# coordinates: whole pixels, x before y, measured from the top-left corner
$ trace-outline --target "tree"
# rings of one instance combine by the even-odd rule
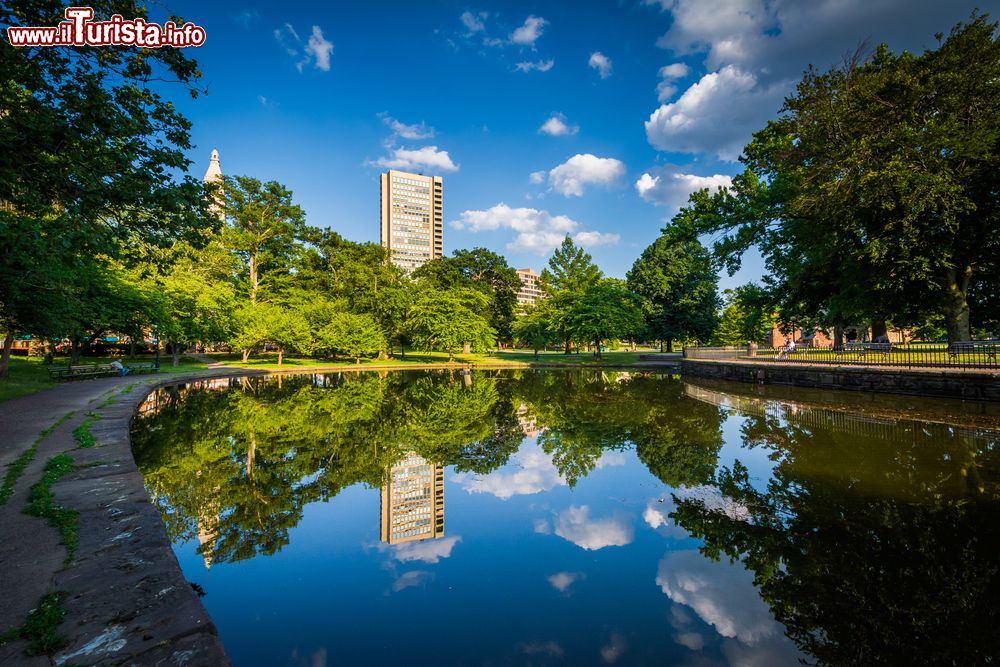
[[[504,257],[484,248],[475,248],[471,250],[455,250],[452,257],[441,257],[426,263],[413,272],[413,279],[443,289],[451,289],[457,287],[471,287],[484,293],[490,300],[490,326],[496,330],[500,341],[510,341],[517,302],[517,295],[522,285],[516,270],[510,267]]]
[[[767,305],[762,290],[757,286],[751,283],[734,289],[724,291],[725,305],[718,327],[712,338],[713,344],[739,346],[751,341],[762,345],[774,325],[773,308]]]
[[[244,306],[236,312],[236,333],[231,342],[234,347],[242,350],[244,364],[248,359],[253,349],[265,343],[271,343],[276,346],[278,353],[278,366],[282,364],[284,352],[288,349],[311,351],[313,338],[309,323],[303,314],[298,310],[267,303],[251,303]]]
[[[450,362],[458,350],[485,349],[495,342],[495,331],[481,313],[486,310],[490,299],[478,291],[467,287],[450,290],[428,289],[418,296],[408,312],[407,322],[416,344],[423,349],[438,349],[448,352]]]
[[[593,343],[594,353],[598,358],[602,358],[602,341],[612,338],[634,338],[643,327],[643,317],[640,298],[626,288],[623,281],[612,279],[604,279],[587,288],[576,304],[570,317],[571,327],[573,334]]]
[[[250,303],[257,303],[262,288],[268,288],[273,292],[277,290],[275,283],[280,276],[287,276],[295,255],[300,249],[296,242],[304,230],[304,211],[292,201],[292,192],[277,182],[271,181],[264,183],[244,175],[223,178],[224,209],[228,224],[222,236],[222,243],[241,260],[242,274],[246,281],[243,287]]]
[[[644,250],[627,275],[628,287],[641,297],[648,334],[661,341],[669,352],[675,339],[691,339],[708,340],[716,326],[719,301],[717,291],[717,276],[709,253],[698,240],[664,229],[665,233]]]
[[[571,317],[577,303],[587,289],[597,283],[602,275],[598,267],[594,264],[590,255],[575,245],[571,237],[567,235],[559,248],[555,250],[548,263],[548,267],[541,272],[538,285],[551,301],[550,306],[550,327],[563,342],[565,355],[570,353],[572,340]]]
[[[539,349],[557,340],[550,328],[550,312],[546,300],[542,300],[533,307],[529,309],[515,321],[512,328],[514,339],[533,349],[536,361],[538,358]]]
[[[761,131],[745,149],[746,172],[734,180],[733,188],[713,196],[697,192],[687,213],[700,233],[726,233],[715,248],[732,270],[744,250],[757,245],[768,266],[770,291],[781,297],[781,319],[797,311],[837,325],[864,317],[883,329],[887,319],[904,326],[926,322],[932,312],[943,317],[950,340],[968,340],[970,333],[970,292],[977,275],[988,270],[1000,250],[1000,175],[1000,40],[995,23],[975,14],[969,23],[955,27],[947,39],[921,55],[893,54],[883,45],[865,62],[859,57],[822,75],[810,68],[778,118]]]
[[[356,364],[360,364],[360,357],[364,355],[377,354],[385,349],[386,343],[384,335],[372,316],[365,314],[344,313],[338,313],[331,317],[329,323],[319,332],[320,345],[324,348],[338,351],[354,359]]]
[[[196,96],[197,65],[179,49],[137,49],[13,48],[9,44],[0,50],[0,143],[0,327],[7,335],[0,363],[0,377],[6,373],[12,339],[16,332],[47,329],[57,323],[39,313],[38,303],[54,304],[74,288],[68,281],[83,277],[80,258],[107,258],[127,267],[150,249],[166,247],[179,237],[193,239],[212,226],[201,184],[188,176],[177,180],[172,174],[185,172],[190,162],[183,153],[190,148],[188,121],[150,85],[152,80],[172,79]],[[5,2],[0,9],[0,22],[7,26],[55,25],[64,18],[62,2]],[[124,0],[99,0],[91,5],[98,16],[147,17],[146,7]]]

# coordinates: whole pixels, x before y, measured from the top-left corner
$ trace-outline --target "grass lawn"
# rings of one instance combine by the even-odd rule
[[[53,387],[60,383],[50,379],[42,357],[28,357],[12,356],[10,360],[9,377],[0,379],[0,402]],[[189,358],[183,358],[179,367],[171,367],[169,357],[161,357],[161,373],[177,373],[207,368],[206,364]],[[113,357],[85,357],[81,364],[106,364],[112,361]],[[70,358],[58,356],[54,360],[54,366],[67,366]],[[151,363],[154,358],[145,356],[135,360],[136,363]],[[124,364],[128,365],[131,360],[125,359]],[[73,382],[86,382],[84,378]]]

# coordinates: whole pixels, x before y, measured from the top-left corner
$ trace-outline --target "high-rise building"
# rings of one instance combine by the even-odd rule
[[[207,184],[212,183],[218,184],[220,189],[209,208],[220,220],[224,220],[224,209],[222,205],[222,194],[221,190],[222,184],[222,176],[221,167],[218,150],[213,148],[210,159],[210,162],[202,181]]]
[[[444,533],[444,494],[443,467],[429,462],[411,451],[398,463],[388,468],[386,481],[381,488],[380,527],[380,540],[392,544],[442,537]]]
[[[517,269],[517,273],[521,281],[521,288],[517,296],[517,300],[519,308],[523,308],[535,305],[544,295],[538,285],[538,280],[539,276],[530,268]]]
[[[443,182],[440,176],[426,176],[394,170],[381,174],[380,184],[381,218],[380,236],[381,245],[387,249],[394,264],[409,272],[430,260],[443,255]]]

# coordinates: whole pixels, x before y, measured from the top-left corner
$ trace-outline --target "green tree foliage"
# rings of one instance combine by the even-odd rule
[[[724,290],[725,305],[718,327],[712,338],[713,344],[729,346],[740,346],[752,341],[762,345],[776,322],[767,298],[759,287],[751,283],[732,290]]]
[[[379,353],[384,350],[386,346],[385,338],[377,323],[371,315],[350,313],[335,313],[330,319],[328,323],[319,333],[319,344],[322,348],[337,352],[354,359],[355,363],[360,364],[360,357]]]
[[[414,271],[413,278],[419,282],[432,285],[440,289],[450,289],[458,287],[471,287],[484,293],[490,300],[490,326],[496,330],[499,341],[509,342],[512,338],[512,328],[521,282],[516,270],[509,266],[505,258],[485,248],[475,248],[471,250],[455,250],[453,256],[437,258],[423,265]]]
[[[483,350],[493,345],[496,339],[496,333],[482,314],[487,310],[489,298],[477,290],[470,288],[459,288],[450,290],[425,289],[415,300],[409,311],[407,321],[414,341],[423,349],[434,349],[448,352],[450,362],[457,351],[464,348],[468,349]]]
[[[970,329],[970,290],[978,275],[992,273],[1000,248],[1000,198],[997,194],[1000,135],[1000,42],[995,23],[976,15],[969,23],[957,26],[939,46],[920,55],[891,53],[882,45],[867,62],[857,59],[823,74],[809,69],[777,120],[770,122],[745,149],[746,172],[734,180],[733,189],[712,196],[698,192],[680,221],[706,233],[725,233],[715,251],[733,269],[746,248],[758,246],[769,269],[769,287],[785,321],[819,316],[826,324],[891,320],[898,326],[921,324],[931,313],[943,317],[950,340],[968,340]]]
[[[548,263],[548,267],[541,272],[538,283],[541,289],[551,301],[548,305],[550,316],[550,328],[564,344],[564,353],[569,354],[571,350],[573,330],[572,315],[579,301],[588,288],[596,285],[602,276],[600,269],[594,263],[590,255],[574,244],[571,237],[567,235],[559,248],[555,250]]]
[[[528,309],[513,324],[513,336],[516,341],[534,350],[536,361],[538,358],[538,352],[543,347],[558,340],[550,327],[551,314],[549,304],[546,300],[542,300],[533,307]]]
[[[641,296],[648,336],[663,341],[669,351],[674,340],[696,339],[707,341],[716,327],[719,302],[717,290],[717,276],[709,253],[698,240],[671,233],[665,233],[644,250],[627,275],[628,287]]]
[[[643,327],[643,316],[640,297],[627,289],[623,281],[612,279],[603,279],[586,289],[576,304],[570,316],[570,327],[574,335],[593,344],[595,356],[601,358],[603,341],[613,338],[628,338],[634,340]]]
[[[292,199],[292,192],[277,182],[271,181],[264,183],[249,176],[232,176],[223,178],[224,211],[228,223],[220,241],[241,261],[241,291],[252,304],[279,291],[281,283],[285,281],[301,248],[297,241],[304,231],[304,212]]]
[[[152,87],[151,80],[175,80],[194,94],[198,66],[179,49],[120,49],[14,48],[7,44],[0,52],[0,143],[0,327],[7,332],[0,372],[6,374],[10,345],[16,332],[47,333],[63,324],[41,311],[37,304],[44,303],[60,314],[87,306],[76,299],[86,297],[92,285],[74,285],[88,279],[91,258],[105,258],[128,267],[152,248],[169,246],[178,237],[196,238],[211,224],[201,184],[190,177],[177,180],[172,174],[185,171],[189,163],[183,152],[190,148],[188,121]],[[63,17],[63,3],[14,1],[0,6],[0,23],[9,26],[56,25]],[[101,0],[91,4],[98,16],[146,17],[146,7],[124,0]]]

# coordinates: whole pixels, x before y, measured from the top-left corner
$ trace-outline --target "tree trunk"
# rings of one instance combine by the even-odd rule
[[[662,354],[665,350],[664,349],[664,342],[662,338],[660,341],[660,351]]]
[[[251,352],[249,348],[246,348],[242,350],[242,361],[243,363],[247,363]]]
[[[255,255],[251,254],[248,261],[249,285],[250,290],[249,295],[251,304],[257,303],[258,279],[256,257]]]
[[[887,339],[888,330],[887,325],[885,320],[873,320],[871,325],[872,331],[872,342],[883,340]]]
[[[464,344],[463,342],[463,354],[467,355],[471,353],[471,345],[469,342],[465,342]]]
[[[133,360],[136,356],[136,341],[133,335],[130,339],[128,357]]]
[[[183,349],[180,345],[175,342],[171,343],[171,348],[172,366],[175,367],[179,366],[180,358]]]
[[[568,355],[571,354],[571,341],[568,337],[564,342],[564,354]]]
[[[448,361],[449,363],[453,362],[454,358],[454,354],[453,351],[449,350],[448,352],[449,358],[448,356]]]
[[[74,335],[71,339],[70,366],[79,365],[81,354],[79,336]]]
[[[11,351],[14,340],[14,333],[11,331],[6,334],[3,343],[2,354],[0,354],[0,377],[8,377],[9,373],[9,363]]]
[[[539,357],[539,349],[540,348],[536,347],[534,349],[534,357],[535,361],[538,361]]]
[[[282,347],[278,347],[278,364],[279,368],[282,364],[283,358],[283,349]]]
[[[597,359],[602,359],[601,343],[601,339],[596,339],[594,346],[594,354]]]
[[[834,350],[844,350],[844,329],[842,324],[837,324],[834,328]]]
[[[952,269],[947,274],[944,308],[946,327],[949,343],[960,341],[971,341],[970,316],[968,301],[966,296],[972,273],[971,267],[966,267],[962,270]]]
[[[671,337],[667,337],[666,340],[666,351],[672,353],[672,347],[673,341]]]
[[[355,357],[355,365],[360,365],[360,357]]]
[[[44,355],[43,364],[48,365],[52,365],[54,362],[54,347],[51,341],[46,340],[45,345],[45,351]]]

